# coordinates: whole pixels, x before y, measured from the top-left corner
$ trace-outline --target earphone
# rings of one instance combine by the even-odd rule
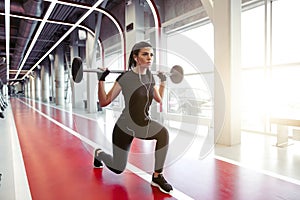
[[[147,88],[146,83],[145,84],[142,80],[141,74],[139,73],[138,72],[139,76],[139,80],[141,83],[145,88],[147,92],[146,93],[147,97],[147,101],[144,108],[144,115],[147,116],[146,113],[146,107],[148,104],[150,100],[149,101],[150,91],[152,80],[152,75],[150,75],[149,85]],[[146,137],[148,137],[149,129],[149,125],[150,121],[149,119],[147,126],[147,130]],[[138,65],[139,63],[138,58],[135,58],[135,60],[137,63]],[[149,116],[145,118],[145,121],[148,117],[150,120],[150,116]]]

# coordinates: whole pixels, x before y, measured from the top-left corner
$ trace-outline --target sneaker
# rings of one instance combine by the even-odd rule
[[[173,189],[171,185],[166,181],[162,174],[159,174],[158,177],[155,178],[153,174],[152,179],[151,185],[158,187],[162,192],[166,193],[170,193]]]
[[[99,154],[99,153],[104,152],[102,150],[98,148],[99,149],[95,149],[94,153],[94,157],[93,162],[94,168],[103,168],[103,165],[101,161],[97,159],[97,158]]]

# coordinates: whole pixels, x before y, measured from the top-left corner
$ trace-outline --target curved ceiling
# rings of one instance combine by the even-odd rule
[[[0,79],[4,82],[21,80],[26,73],[38,62],[53,45],[57,43],[65,33],[69,30],[71,25],[78,23],[78,20],[84,20],[79,24],[86,26],[94,31],[95,27],[89,27],[89,23],[88,16],[84,17],[88,12],[92,13],[91,9],[87,8],[100,8],[105,6],[105,10],[109,12],[125,2],[121,0],[71,0],[67,1],[35,0],[11,0],[10,4],[6,4],[10,1],[0,1]],[[67,46],[69,45],[69,37],[66,37],[62,43]],[[67,55],[70,48],[65,48]],[[10,10],[5,8],[9,6]]]

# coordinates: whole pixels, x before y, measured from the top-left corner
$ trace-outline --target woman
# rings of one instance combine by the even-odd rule
[[[152,47],[149,43],[143,42],[139,42],[133,46],[129,59],[129,63],[128,65],[130,70],[120,75],[117,79],[110,91],[107,94],[104,89],[104,84],[105,78],[109,73],[109,69],[103,72],[98,74],[99,83],[98,84],[98,95],[99,101],[102,107],[109,104],[119,95],[121,90],[124,97],[125,107],[122,112],[114,127],[112,136],[113,148],[113,155],[109,155],[100,149],[95,149],[94,162],[94,167],[99,168],[103,167],[102,162],[112,171],[118,174],[122,173],[126,167],[129,150],[134,137],[141,139],[150,140],[156,140],[155,155],[155,166],[151,184],[157,187],[163,192],[168,193],[173,190],[172,186],[165,180],[162,174],[168,148],[169,137],[167,129],[163,126],[149,117],[149,109],[153,99],[159,103],[162,101],[165,86],[166,76],[161,73],[157,74],[161,81],[159,87],[155,86],[155,80],[149,69],[152,65],[154,56]]]

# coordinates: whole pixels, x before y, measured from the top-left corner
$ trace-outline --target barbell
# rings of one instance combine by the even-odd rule
[[[83,65],[82,60],[80,57],[74,57],[72,62],[71,67],[72,78],[75,83],[79,83],[82,81],[83,77],[83,72],[88,72],[97,73],[102,72],[105,70],[99,69],[83,69]],[[172,82],[177,84],[181,82],[183,79],[184,74],[183,72],[183,68],[179,65],[175,65],[171,68],[170,72],[166,72],[162,74],[166,74],[164,75],[169,76]],[[123,70],[110,70],[110,73],[122,73],[125,71]],[[157,75],[158,73],[159,72],[153,71],[151,71],[151,73]]]

